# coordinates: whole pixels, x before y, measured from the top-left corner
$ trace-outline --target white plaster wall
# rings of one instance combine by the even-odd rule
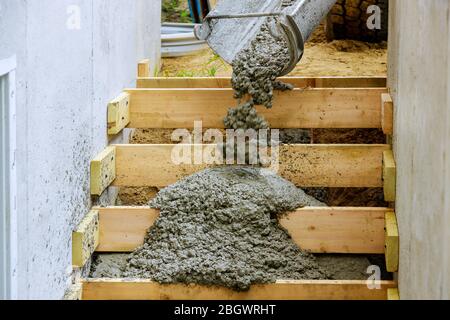
[[[391,0],[390,4],[389,81],[395,105],[395,153],[398,172],[396,209],[400,232],[400,257],[399,286],[401,299],[450,299],[450,59],[450,2],[446,0]]]
[[[18,158],[19,263],[16,272],[18,283],[17,297],[25,299],[60,299],[71,280],[71,232],[91,207],[89,192],[89,161],[107,145],[106,124],[106,103],[119,94],[123,88],[135,85],[137,60],[149,58],[157,65],[160,49],[160,0],[0,0],[0,60],[15,54],[18,61],[17,82]],[[69,15],[67,10],[70,5],[79,6],[81,17],[81,30],[69,30],[66,26]]]

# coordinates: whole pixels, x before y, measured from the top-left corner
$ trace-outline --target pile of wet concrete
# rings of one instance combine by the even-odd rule
[[[274,173],[265,169],[245,167],[224,167],[204,170],[161,190],[150,206],[160,210],[160,217],[149,231],[144,245],[130,255],[124,275],[126,277],[151,279],[160,283],[193,283],[207,285],[220,285],[239,290],[246,290],[253,284],[274,282],[278,279],[327,279],[326,274],[320,269],[313,256],[301,250],[292,240],[287,232],[278,223],[278,215],[306,206],[324,206],[319,202]]]

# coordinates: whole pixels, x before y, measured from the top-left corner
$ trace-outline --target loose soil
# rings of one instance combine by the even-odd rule
[[[323,24],[322,26],[318,27],[306,44],[303,58],[292,72],[287,76],[306,76],[310,77],[327,76],[386,76],[387,72],[387,43],[383,42],[378,44],[349,40],[336,40],[331,42],[327,42]],[[176,58],[168,58],[163,60],[163,67],[161,71],[161,76],[177,77],[182,76],[216,76],[231,77],[232,73],[232,67],[225,63],[213,53],[212,49],[206,49],[192,56]]]

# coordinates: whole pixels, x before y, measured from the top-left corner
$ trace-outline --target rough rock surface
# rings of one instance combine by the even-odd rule
[[[144,245],[131,254],[125,273],[126,277],[148,278],[161,283],[193,283],[207,285],[220,285],[239,290],[247,290],[253,284],[270,283],[280,279],[326,279],[327,275],[321,269],[313,256],[301,250],[279,224],[277,220],[278,215],[305,206],[324,206],[320,202],[309,196],[289,182],[265,169],[245,167],[225,167],[204,170],[160,191],[157,197],[151,202],[151,206],[160,209],[161,213],[160,217],[149,231]]]

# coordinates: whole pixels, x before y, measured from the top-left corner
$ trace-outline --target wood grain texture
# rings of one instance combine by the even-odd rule
[[[91,195],[95,195],[100,196],[113,181],[116,177],[116,148],[113,146],[109,146],[96,157],[91,161],[90,168],[90,185]]]
[[[394,121],[394,110],[393,101],[391,95],[387,93],[385,93],[381,95],[382,114],[381,120],[382,118],[382,128],[383,132],[387,135],[393,135]]]
[[[400,300],[400,297],[398,288],[389,288],[387,292],[388,296],[388,300],[391,301],[395,301]]]
[[[108,135],[115,135],[122,131],[129,123],[130,121],[129,95],[129,94],[123,92],[119,97],[115,99],[108,104]]]
[[[290,83],[297,88],[311,87],[312,88],[369,88],[373,87],[378,88],[385,88],[387,82],[385,77],[307,77],[281,77],[280,80],[286,83]],[[137,88],[231,88],[231,77],[181,77],[177,78],[171,77],[139,77],[137,80]]]
[[[280,223],[289,233],[294,241],[303,249],[315,253],[340,253],[363,254],[383,254],[385,242],[384,228],[385,213],[391,210],[387,208],[349,208],[338,207],[334,208],[304,208],[287,214],[280,218]],[[143,243],[147,231],[154,223],[159,215],[159,211],[148,207],[110,207],[102,208],[95,208],[99,211],[100,231],[100,242],[96,252],[131,252]]]
[[[274,106],[270,109],[261,106],[257,107],[259,113],[266,118],[272,128],[381,128],[381,114],[380,95],[388,90],[383,88],[359,89],[300,89],[284,92],[275,92],[274,97]],[[192,129],[195,121],[203,121],[203,128],[224,128],[223,119],[229,108],[237,106],[231,89],[127,89],[126,92],[130,94],[130,128],[181,128]]]
[[[259,285],[253,285],[248,292],[238,292],[222,287],[209,287],[197,285],[183,285],[179,284],[163,285],[147,280],[101,279],[90,279],[83,281],[82,300],[387,300],[387,289],[397,287],[396,281],[380,281],[381,289],[377,290],[369,290],[366,281],[343,281],[337,280],[315,281],[279,281],[273,284]]]
[[[142,77],[147,78],[150,76],[150,60],[148,59],[142,59],[138,64],[138,78]]]
[[[391,146],[385,145],[284,145],[280,147],[280,161],[279,172],[281,176],[300,187],[372,187],[374,188],[382,186],[382,155],[385,150],[389,150]]]
[[[99,214],[100,227],[99,228],[99,245],[96,252],[132,252],[139,246],[143,244],[147,230],[154,224],[159,215],[159,211],[145,207],[97,207]]]
[[[395,212],[387,212],[385,216],[385,234],[386,240],[385,249],[386,267],[388,272],[398,272],[399,262],[399,231]]]
[[[382,162],[383,152],[391,148],[387,145],[282,145],[279,149],[279,174],[283,177],[300,187],[382,187]],[[116,145],[116,178],[112,185],[135,187],[145,186],[164,187],[207,167],[206,164],[197,165],[189,164],[177,165],[172,160],[172,154],[177,145]],[[208,146],[203,144],[203,148]]]
[[[72,234],[72,266],[83,267],[88,260],[98,247],[99,243],[99,212],[96,210],[92,210],[86,215],[80,223],[77,228]]]
[[[300,209],[281,218],[280,223],[289,233],[296,244],[305,250],[315,253],[339,253],[362,254],[382,254],[384,251],[384,216],[386,212],[391,210],[384,208],[354,208],[337,207],[333,208],[310,208]]]
[[[396,198],[396,176],[397,174],[396,169],[396,165],[392,149],[387,151],[383,152],[383,184],[385,201],[390,202],[395,202]]]

